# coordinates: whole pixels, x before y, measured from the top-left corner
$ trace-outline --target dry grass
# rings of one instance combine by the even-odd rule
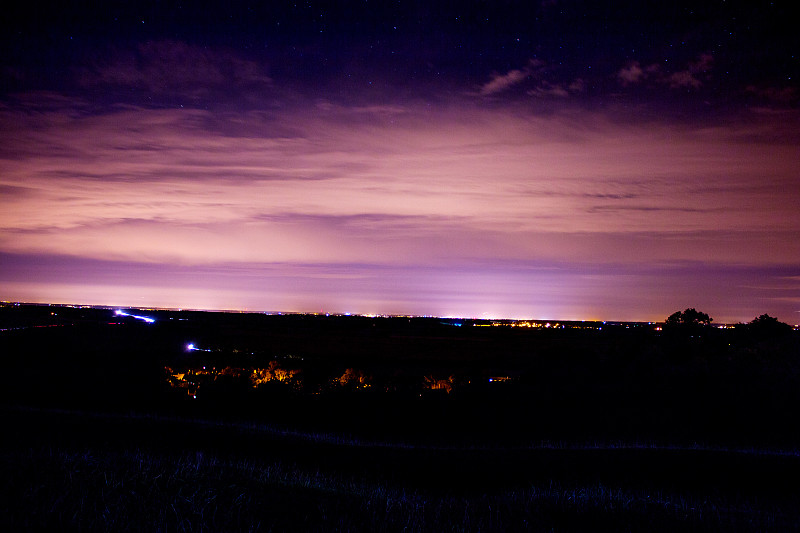
[[[415,483],[405,485],[326,464],[326,446],[319,446],[319,467],[288,462],[268,450],[243,455],[195,450],[180,452],[115,446],[99,448],[65,449],[58,446],[6,450],[0,457],[0,468],[4,474],[0,528],[6,531],[313,531],[591,531],[784,531],[798,528],[798,508],[780,499],[767,500],[709,493],[698,496],[691,490],[659,487],[641,488],[610,486],[601,482],[577,483],[554,480],[509,488],[499,484],[466,494],[440,482],[425,486],[424,471]],[[375,449],[360,448],[366,462],[380,460]]]

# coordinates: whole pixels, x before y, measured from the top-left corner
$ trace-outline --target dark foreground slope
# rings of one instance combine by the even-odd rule
[[[647,327],[547,330],[473,326],[430,320],[154,312],[156,323],[116,317],[109,310],[32,309],[26,317],[5,313],[15,328],[0,332],[4,385],[2,389],[0,470],[5,480],[0,498],[0,530],[327,531],[588,531],[783,531],[800,529],[800,429],[800,364],[796,334],[765,338],[740,330],[708,330],[699,335],[668,335]]]
[[[798,456],[722,450],[599,448],[451,448],[413,447],[339,440],[318,435],[289,435],[259,426],[221,425],[174,419],[45,411],[17,410],[2,413],[8,441],[0,460],[5,476],[0,508],[4,530],[225,531],[791,531],[800,527],[800,492],[796,484],[800,469]]]

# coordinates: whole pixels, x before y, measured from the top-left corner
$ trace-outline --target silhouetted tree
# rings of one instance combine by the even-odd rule
[[[666,320],[666,325],[673,327],[687,327],[696,328],[709,325],[713,320],[708,314],[698,311],[694,308],[688,308],[682,312],[678,311],[669,316]]]
[[[793,330],[792,327],[788,324],[779,321],[778,319],[767,314],[763,314],[755,318],[747,324],[747,331],[756,337],[761,338],[774,337],[784,335]]]

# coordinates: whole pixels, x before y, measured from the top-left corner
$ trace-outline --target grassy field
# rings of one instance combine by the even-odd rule
[[[800,528],[800,459],[796,454],[742,450],[719,450],[559,445],[520,448],[416,446],[342,439],[327,435],[287,432],[265,426],[147,416],[97,414],[45,410],[17,409],[3,411],[4,445],[0,462],[4,477],[1,513],[3,530],[202,531],[787,531]]]

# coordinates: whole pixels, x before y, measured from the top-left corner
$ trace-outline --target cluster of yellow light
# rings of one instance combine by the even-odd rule
[[[299,374],[299,370],[281,368],[277,361],[271,361],[267,368],[253,368],[249,369],[229,366],[218,369],[214,367],[189,368],[184,372],[177,371],[169,367],[165,367],[165,371],[168,376],[168,381],[172,387],[188,389],[190,395],[194,396],[199,385],[193,378],[203,376],[209,376],[215,379],[219,376],[227,376],[249,379],[253,387],[272,381],[286,382]]]
[[[266,369],[256,368],[252,369],[252,373],[250,377],[254,387],[267,382],[275,380],[280,382],[284,382],[292,378],[300,372],[298,370],[286,369],[280,368],[277,361],[272,361]]]
[[[344,386],[344,385],[353,386],[356,388],[367,388],[371,387],[372,377],[365,374],[360,370],[349,368],[339,377],[334,379],[334,383]]]
[[[437,379],[432,376],[424,376],[424,388],[431,390],[445,390],[448,394],[452,391],[455,380],[455,376],[450,376],[446,379]]]
[[[521,321],[517,322],[512,322],[510,326],[515,327],[538,328],[560,328],[564,326],[558,323],[551,324],[550,322],[543,323],[539,322]],[[498,323],[492,325],[508,325]]]

